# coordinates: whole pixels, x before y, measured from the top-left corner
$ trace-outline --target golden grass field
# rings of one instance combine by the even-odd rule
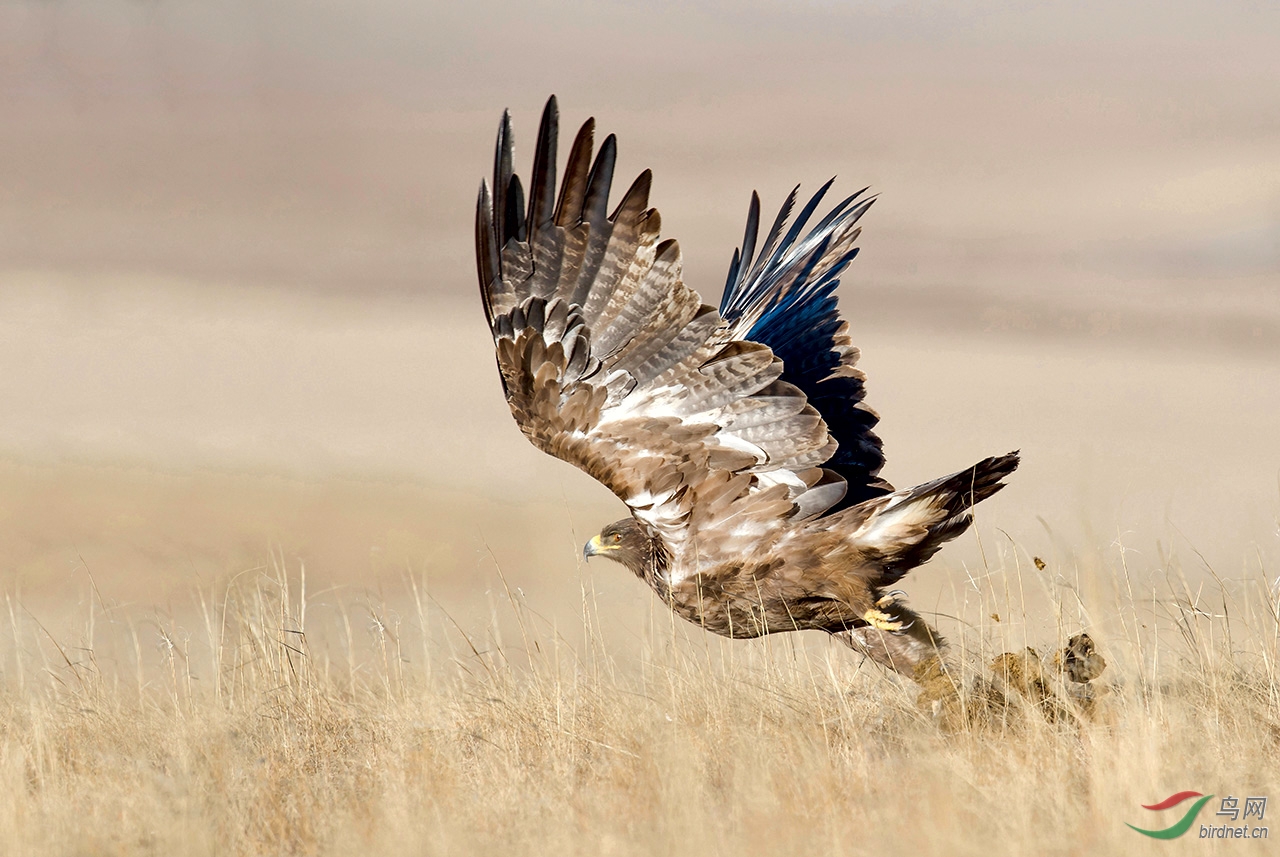
[[[10,854],[598,854],[1163,853],[1269,853],[1270,842],[1156,841],[1127,829],[1178,814],[1140,809],[1177,791],[1269,797],[1279,793],[1280,637],[1274,456],[1272,366],[1255,355],[1194,355],[1106,346],[869,332],[864,339],[895,483],[922,479],[986,452],[1022,443],[1026,463],[1002,494],[981,506],[976,527],[904,581],[911,602],[948,636],[962,686],[972,688],[995,656],[1033,646],[1046,656],[1077,631],[1089,631],[1109,664],[1098,718],[1053,724],[1024,707],[948,732],[916,705],[916,686],[880,672],[818,633],[728,642],[676,621],[619,566],[581,562],[581,542],[617,514],[616,501],[586,477],[530,448],[511,423],[491,375],[480,318],[399,316],[393,321],[359,318],[280,330],[285,353],[346,365],[352,354],[327,355],[339,333],[378,344],[357,359],[371,378],[393,350],[429,366],[408,340],[461,355],[455,415],[420,414],[430,444],[461,451],[422,468],[395,441],[397,393],[363,425],[315,423],[317,435],[338,450],[381,432],[403,464],[348,457],[341,472],[276,447],[280,466],[235,465],[198,450],[185,468],[170,450],[91,457],[12,454],[0,461],[4,604],[0,617],[0,839]],[[338,376],[312,400],[290,392],[302,421],[345,393]],[[98,411],[91,419],[135,432],[133,392],[121,389],[122,409]],[[1233,413],[1235,442],[1200,446],[1222,413]],[[233,352],[260,330],[220,324]],[[1171,420],[1189,384],[1199,391],[1200,408]],[[935,374],[957,364],[974,394]],[[966,414],[966,420],[939,426],[929,408]],[[26,413],[60,407],[36,396],[37,373]],[[1062,405],[1062,390],[1088,381],[1090,392]],[[242,405],[237,418],[252,428],[263,417]]]
[[[120,287],[25,274],[0,296],[0,363],[24,368],[0,379],[10,410],[0,434],[0,842],[13,854],[602,854],[1159,853],[1164,850],[1265,853],[1270,842],[1151,841],[1125,827],[1168,815],[1140,809],[1177,791],[1275,797],[1280,746],[1278,461],[1280,375],[1273,341],[1244,334],[1240,347],[1189,347],[1119,331],[948,329],[943,321],[860,323],[859,339],[895,485],[913,484],[1017,446],[1025,461],[1005,491],[980,506],[976,526],[903,582],[911,603],[951,639],[955,666],[968,690],[995,656],[1033,646],[1046,656],[1076,632],[1089,631],[1108,662],[1103,716],[1096,721],[1056,725],[1023,710],[950,733],[917,707],[915,686],[878,672],[819,634],[727,642],[675,621],[620,566],[581,562],[581,543],[622,510],[599,484],[528,446],[502,402],[482,317],[469,302],[308,298],[271,290],[212,290],[166,282]],[[849,313],[874,317],[853,290]]]
[[[1213,848],[1216,853],[1271,853],[1274,843],[1149,841],[1123,826],[1148,822],[1139,806],[1180,790],[1275,795],[1280,744],[1279,594],[1271,568],[1241,579],[1192,586],[1176,558],[1155,576],[1150,561],[1117,551],[1042,570],[1011,548],[991,551],[984,566],[963,570],[938,562],[915,574],[959,576],[958,592],[938,606],[967,686],[998,653],[1016,649],[1031,625],[1043,651],[1084,627],[1097,637],[1110,666],[1098,682],[1111,688],[1096,719],[1052,724],[1025,708],[948,733],[915,706],[916,688],[862,664],[845,648],[793,635],[752,642],[720,641],[653,609],[630,610],[633,626],[618,632],[609,588],[580,583],[576,626],[556,627],[531,606],[547,598],[508,587],[499,568],[462,603],[482,601],[491,615],[460,620],[424,569],[410,569],[380,593],[319,589],[304,567],[278,555],[172,597],[166,607],[119,604],[85,566],[69,576],[80,596],[75,615],[48,616],[9,590],[0,622],[0,839],[10,854],[790,854],[794,853],[1125,854]]]

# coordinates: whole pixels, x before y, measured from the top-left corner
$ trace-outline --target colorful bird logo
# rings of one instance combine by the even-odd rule
[[[1148,830],[1125,823],[1132,829],[1146,836],[1159,839],[1172,839],[1182,836],[1192,825],[1201,809],[1214,796],[1192,791],[1183,791],[1174,794],[1160,802],[1152,805],[1143,805],[1144,809],[1156,811],[1166,810],[1192,798],[1199,798],[1187,811],[1181,819],[1171,826],[1160,830]]]

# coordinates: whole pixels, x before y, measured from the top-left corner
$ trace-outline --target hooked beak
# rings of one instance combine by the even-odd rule
[[[598,533],[590,539],[584,546],[583,551],[583,558],[586,560],[593,556],[597,555],[601,552],[602,544]]]

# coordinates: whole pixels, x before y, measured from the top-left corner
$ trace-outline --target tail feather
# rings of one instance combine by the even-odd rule
[[[902,578],[909,570],[927,561],[948,541],[963,533],[972,522],[971,507],[1001,490],[1006,485],[1002,480],[1013,472],[1019,464],[1019,453],[1015,451],[1005,455],[988,458],[963,471],[855,506],[846,512],[853,527],[850,537],[880,574],[872,583],[877,586],[888,586]]]

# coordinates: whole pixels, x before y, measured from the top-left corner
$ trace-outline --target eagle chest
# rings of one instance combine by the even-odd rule
[[[668,606],[684,619],[718,635],[734,638],[752,638],[782,630],[794,630],[797,626],[790,618],[785,604],[780,600],[773,574],[777,571],[775,562],[749,564],[728,563],[685,578],[672,585],[661,579],[650,579],[651,586]]]

